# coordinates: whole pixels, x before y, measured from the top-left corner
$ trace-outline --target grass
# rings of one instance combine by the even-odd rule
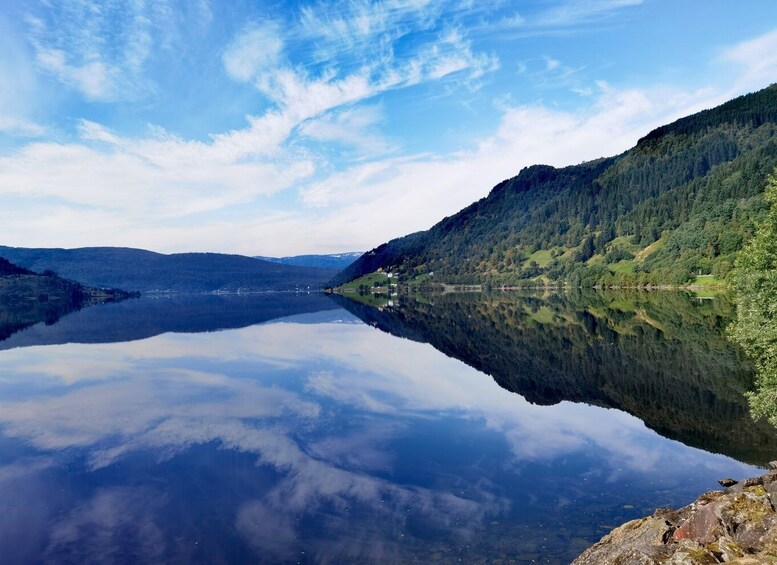
[[[630,250],[634,250],[635,246],[633,243],[633,236],[629,235],[625,235],[614,238],[609,244],[613,249],[620,248]]]
[[[695,276],[691,284],[695,285],[704,286],[727,286],[726,281],[718,278],[712,275],[699,275]]]
[[[605,261],[604,255],[599,254],[597,254],[593,256],[587,261],[588,266],[589,265],[603,265]]]
[[[657,240],[635,254],[635,260],[639,262],[643,261],[651,254],[661,249],[666,243],[666,240],[663,236]]]
[[[618,262],[610,265],[609,264],[609,268],[612,272],[619,273],[630,273],[634,271],[635,263],[633,260],[622,260]]]
[[[635,302],[628,300],[614,300],[609,303],[608,306],[611,310],[615,310],[626,313],[630,312],[634,312],[636,308]]]
[[[536,322],[545,325],[554,323],[554,314],[548,307],[542,306],[535,312],[529,312],[530,318]]]
[[[551,254],[553,250],[537,250],[526,258],[523,262],[522,267],[528,267],[532,261],[536,262],[539,267],[545,267],[551,262],[552,258]]]
[[[385,292],[387,290],[386,283],[391,279],[388,279],[385,273],[376,273],[378,272],[364,275],[339,287],[340,291],[345,293],[358,292],[360,286],[364,285],[369,289],[378,288]],[[383,287],[376,287],[376,283],[381,283]]]

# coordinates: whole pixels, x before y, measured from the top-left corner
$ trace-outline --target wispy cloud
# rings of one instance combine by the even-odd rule
[[[777,71],[777,31],[722,50],[713,64],[720,72],[706,86],[628,86],[629,81],[596,82],[613,67],[593,66],[555,40],[555,34],[600,29],[599,22],[627,23],[639,0],[560,0],[522,5],[518,11],[507,2],[479,3],[468,0],[352,0],[294,3],[275,11],[228,9],[205,0],[120,3],[77,0],[65,3],[19,4],[15,27],[0,17],[0,137],[6,149],[0,156],[0,223],[6,227],[5,243],[20,245],[131,245],[169,251],[202,249],[273,255],[369,248],[391,237],[422,229],[484,195],[493,184],[536,162],[564,165],[624,150],[661,122],[769,83]]]
[[[739,90],[745,90],[762,87],[764,85],[777,81],[777,30],[761,36],[730,47],[724,50],[720,57],[723,62],[734,64],[738,72],[738,76],[734,89]]]
[[[105,3],[94,0],[73,0],[69,2],[48,4],[45,11],[32,8],[26,19],[29,30],[29,40],[34,48],[36,61],[39,68],[55,77],[64,84],[81,92],[87,99],[104,102],[139,97],[154,88],[148,81],[143,71],[158,37],[166,34],[172,10],[167,0],[156,2]],[[162,37],[157,43],[166,42]]]
[[[232,41],[227,48],[223,56],[223,60],[226,71],[234,79],[247,82],[260,77],[263,72],[278,65],[284,48],[284,42],[280,35],[278,27],[275,23],[251,24]]]
[[[449,2],[442,0],[390,0],[386,1],[366,0],[341,0],[334,2],[319,2],[301,6],[300,12],[300,27],[297,34],[314,42],[317,61],[328,61],[347,52],[358,58],[366,54],[388,56],[393,54],[393,43],[399,38],[409,34],[417,34],[436,28],[438,17]]]
[[[41,125],[22,118],[12,117],[7,117],[0,115],[0,132],[6,133],[11,135],[25,137],[42,137],[47,131],[45,127]]]
[[[385,119],[380,106],[361,106],[328,113],[317,119],[311,119],[301,125],[299,132],[301,136],[320,142],[331,143],[352,148],[356,159],[373,158],[383,156],[397,150],[378,132],[378,127]]]
[[[624,8],[642,4],[644,0],[563,0],[556,5],[541,13],[530,24],[543,27],[565,27],[582,25],[613,16],[618,11]]]

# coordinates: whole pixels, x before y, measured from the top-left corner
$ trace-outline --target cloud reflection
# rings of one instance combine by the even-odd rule
[[[412,436],[418,422],[451,419],[482,427],[506,443],[512,458],[506,470],[519,478],[523,464],[594,452],[603,458],[605,479],[613,481],[625,470],[644,472],[679,463],[731,470],[731,461],[662,439],[637,419],[622,412],[568,403],[542,408],[502,389],[490,378],[424,344],[398,339],[365,325],[276,323],[217,333],[186,335],[168,334],[130,343],[25,348],[0,353],[1,387],[21,380],[33,384],[17,398],[7,396],[0,404],[0,428],[5,437],[21,440],[41,453],[27,466],[31,477],[54,462],[54,454],[78,449],[91,472],[108,468],[135,453],[149,453],[162,462],[195,446],[209,444],[255,456],[257,466],[271,470],[276,479],[234,508],[234,528],[249,545],[275,559],[293,559],[302,519],[317,516],[314,534],[318,560],[398,560],[407,548],[424,543],[409,524],[420,519],[427,528],[454,532],[460,540],[472,539],[492,521],[509,512],[512,503],[486,479],[466,484],[466,493],[450,486],[468,481],[459,477],[422,486],[404,483],[394,478],[397,457],[391,446]],[[49,555],[67,555],[83,537],[89,537],[84,556],[115,555],[118,531],[124,539],[138,539],[144,556],[162,556],[164,538],[153,519],[155,504],[141,502],[159,496],[125,490],[99,490],[51,528]],[[24,466],[0,468],[0,489],[6,476],[17,480]]]

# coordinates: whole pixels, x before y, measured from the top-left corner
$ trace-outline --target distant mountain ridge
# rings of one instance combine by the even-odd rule
[[[379,269],[395,271],[408,280],[433,272],[437,281],[455,283],[515,284],[560,281],[576,285],[686,284],[700,274],[722,279],[728,277],[738,252],[766,211],[763,195],[767,177],[777,166],[777,84],[655,129],[621,155],[557,169],[546,165],[526,166],[517,176],[495,185],[489,195],[426,230],[389,241],[368,252],[332,279],[331,286],[338,286]]]
[[[275,263],[306,267],[329,268],[340,270],[344,269],[350,265],[361,256],[364,252],[345,252],[347,253],[316,255],[318,254],[312,254],[282,257],[275,257],[257,256],[254,258]]]
[[[142,292],[162,291],[187,292],[287,291],[317,289],[336,273],[336,269],[325,269],[278,264],[243,256],[211,253],[184,253],[167,255],[140,249],[109,247],[94,247],[73,249],[19,248],[0,246],[0,256],[22,267],[40,272],[50,270],[65,278],[89,286],[103,288],[109,287]]]

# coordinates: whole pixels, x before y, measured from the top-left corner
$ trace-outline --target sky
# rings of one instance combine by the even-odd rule
[[[532,164],[569,165],[622,152],[655,127],[777,81],[777,3],[772,0],[493,0],[349,0],[345,1],[149,0],[3,0],[0,4],[0,245],[39,247],[128,246],[164,252],[205,251],[275,256],[368,250],[392,238],[422,230],[487,194],[492,186]]]

